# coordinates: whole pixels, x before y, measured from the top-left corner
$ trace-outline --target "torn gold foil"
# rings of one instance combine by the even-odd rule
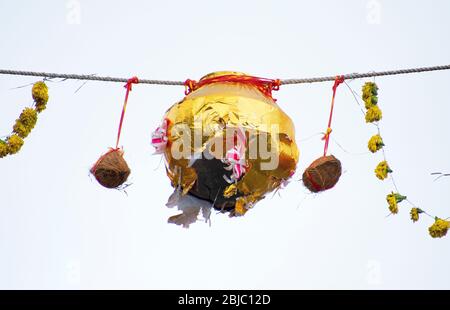
[[[188,193],[202,199],[210,201],[216,209],[242,215],[255,203],[263,198],[268,193],[276,189],[291,177],[295,171],[299,155],[295,140],[294,124],[288,115],[284,113],[271,97],[265,95],[256,87],[248,83],[228,82],[219,82],[205,85],[188,94],[184,99],[170,107],[164,116],[168,121],[168,143],[164,153],[167,173],[173,187],[180,187],[184,195]],[[222,176],[225,171],[221,160],[233,144],[233,137],[227,134],[239,128],[245,130],[247,138],[245,155],[247,167],[245,174],[235,183],[229,185]],[[206,76],[202,79],[224,75],[245,75],[237,72],[216,72]],[[208,154],[210,159],[202,158]],[[273,162],[277,163],[272,167]]]

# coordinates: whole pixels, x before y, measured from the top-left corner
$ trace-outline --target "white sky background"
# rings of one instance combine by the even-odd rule
[[[376,180],[373,171],[382,154],[351,155],[331,142],[330,151],[342,161],[345,172],[334,189],[316,196],[310,195],[298,180],[304,168],[323,151],[320,136],[301,142],[305,138],[325,130],[331,97],[331,82],[309,85],[285,86],[275,94],[279,104],[294,120],[301,155],[295,180],[279,196],[269,196],[243,217],[230,219],[226,215],[212,214],[212,227],[199,221],[187,230],[166,222],[175,212],[166,208],[165,203],[172,190],[159,156],[152,156],[150,137],[167,108],[183,96],[183,87],[136,85],[131,93],[121,140],[132,172],[128,196],[118,191],[104,189],[88,176],[88,169],[109,146],[113,146],[125,91],[121,84],[90,82],[74,93],[82,83],[75,80],[49,84],[50,101],[19,154],[0,159],[0,288],[65,288],[230,289],[389,289],[450,288],[450,238],[432,239],[426,230],[433,220],[424,217],[414,225],[409,218],[409,205],[402,203],[398,215],[389,217],[385,196],[392,188],[392,182]],[[12,1],[0,0],[0,68],[76,73],[177,80],[196,79],[214,70],[235,70],[270,78],[305,77],[444,64],[450,63],[450,1],[241,1]],[[445,217],[450,216],[450,178],[434,182],[430,172],[450,172],[448,135],[450,107],[448,100],[449,71],[378,78],[379,104],[384,113],[381,127],[388,157],[401,193],[431,213]],[[367,141],[376,129],[367,124],[349,91],[344,84],[338,88],[332,135],[349,153],[367,152]],[[0,134],[7,135],[21,110],[32,103],[30,87],[11,89],[39,79],[0,75]],[[80,19],[77,25],[76,11],[66,8],[70,3],[80,4]],[[348,82],[359,93],[363,80]]]

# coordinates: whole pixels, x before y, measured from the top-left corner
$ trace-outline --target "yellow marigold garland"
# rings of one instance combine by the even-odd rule
[[[376,105],[377,105],[378,101],[378,97],[374,96],[372,96],[370,97],[365,100],[364,99],[365,104],[365,108],[368,110]]]
[[[431,237],[436,238],[440,238],[446,235],[448,230],[450,227],[450,222],[446,220],[441,219],[437,217],[436,216],[435,221],[432,226],[429,227],[429,233]]]
[[[13,129],[13,133],[5,140],[7,141],[0,140],[0,159],[8,155],[12,155],[19,152],[24,143],[23,139],[27,137],[36,124],[39,113],[45,109],[49,97],[48,92],[48,87],[42,80],[34,84],[32,88],[32,96],[35,102],[35,108],[25,108],[21,113],[18,119],[16,119]]]
[[[380,121],[382,117],[382,112],[377,105],[370,107],[367,111],[365,117],[366,122],[369,123]]]
[[[20,115],[19,119],[17,119],[15,124],[13,128],[13,132],[17,134],[18,136],[25,139],[34,127],[37,121],[37,112],[35,109],[29,108],[25,108],[21,114]]]
[[[7,143],[2,140],[0,140],[0,158],[2,158],[8,155],[9,154],[8,145]]]
[[[389,209],[392,214],[397,214],[398,212],[398,207],[397,202],[394,196],[390,194],[388,194],[386,199],[389,205]]]
[[[20,150],[24,143],[23,139],[17,135],[15,134],[10,135],[7,140],[8,148],[8,152],[10,155],[15,154]]]
[[[390,168],[387,162],[388,161],[381,161],[377,166],[375,170],[376,177],[381,180],[383,180],[387,178],[388,174],[393,172]]]
[[[41,112],[45,109],[49,98],[47,85],[44,82],[40,81],[34,84],[32,90],[32,96],[35,102],[36,111],[40,113]]]
[[[392,214],[397,214],[398,212],[398,203],[399,203],[407,198],[406,196],[400,195],[402,194],[392,192],[392,193],[387,195],[386,198],[387,201],[389,205],[389,209]]]
[[[20,137],[25,138],[27,137],[30,132],[29,128],[26,127],[20,120],[16,120],[16,122],[14,126],[13,127],[13,132],[19,135]]]
[[[378,86],[373,82],[366,82],[362,88],[362,99],[366,108],[365,119],[367,123],[371,123],[380,121],[382,117],[382,112],[378,105]],[[405,200],[414,207],[410,211],[410,217],[413,222],[417,222],[419,219],[419,215],[423,213],[431,217],[427,212],[415,206],[406,199],[408,197],[392,192],[386,196],[386,198],[391,214],[397,214],[399,210],[398,205],[401,201]],[[429,233],[432,238],[439,238],[445,236],[450,228],[450,221],[435,217],[435,221],[429,228]],[[372,136],[368,142],[368,148],[370,152],[374,153],[383,148],[384,146],[383,140],[380,133],[379,125],[376,122],[375,125],[378,129],[378,134]],[[383,180],[387,178],[388,174],[393,172],[390,168],[385,158],[384,151],[383,154],[384,160],[378,164],[375,170],[375,174],[378,179]]]
[[[362,98],[364,102],[365,107],[367,111],[365,117],[367,122],[369,123],[381,120],[382,116],[382,112],[377,105],[378,101],[378,86],[373,82],[366,82],[362,88]]]
[[[378,94],[378,86],[373,82],[367,82],[363,85],[362,90],[362,98],[365,102],[368,98],[379,95]]]
[[[379,134],[372,136],[368,142],[368,149],[373,153],[374,153],[381,149],[384,145],[382,138]]]
[[[423,211],[419,208],[414,207],[414,208],[411,209],[410,213],[411,219],[413,222],[417,222],[419,219],[419,214],[423,213]]]

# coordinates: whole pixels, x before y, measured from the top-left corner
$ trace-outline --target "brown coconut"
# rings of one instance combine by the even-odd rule
[[[340,161],[332,155],[327,156],[323,156],[319,158],[312,162],[310,166],[304,171],[302,178],[304,185],[312,192],[318,192],[326,190],[331,188],[335,186],[339,179],[342,173],[342,169]]]
[[[107,188],[116,188],[123,184],[127,179],[130,173],[130,170],[126,162],[123,157],[123,151],[120,149],[113,149],[101,156],[91,169],[90,171],[95,177],[98,182],[103,186]]]

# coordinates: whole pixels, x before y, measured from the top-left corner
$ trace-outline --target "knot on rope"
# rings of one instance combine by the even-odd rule
[[[280,89],[281,81],[280,79],[275,79],[271,84],[271,89],[277,91]]]
[[[337,87],[344,82],[345,79],[343,75],[339,75],[341,76],[336,76],[333,87],[332,86],[333,92],[336,92]]]
[[[139,82],[139,81],[138,77],[134,76],[134,77],[128,79],[126,84],[124,86],[127,90],[131,91],[132,89],[132,84],[138,84]]]
[[[188,79],[184,82],[185,90],[185,95],[187,95],[193,91],[197,88],[197,82],[194,80]]]

